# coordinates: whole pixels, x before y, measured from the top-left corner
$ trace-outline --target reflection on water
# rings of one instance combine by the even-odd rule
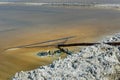
[[[119,31],[120,27],[119,28],[120,22],[119,24],[120,18],[120,11],[102,9],[98,9],[78,8],[70,8],[56,7],[30,6],[0,6],[0,56],[0,77],[2,80],[7,79],[17,71],[34,69],[35,68],[41,65],[44,65],[50,63],[55,59],[57,59],[55,57],[51,57],[41,58],[37,56],[36,55],[37,52],[52,49],[50,48],[46,48],[48,49],[42,48],[37,48],[25,49],[27,48],[22,49],[18,49],[3,51],[6,49],[12,47],[30,44],[46,41],[70,36],[75,36],[77,37],[68,40],[67,43],[78,42],[92,42],[97,40],[104,35],[111,34]]]

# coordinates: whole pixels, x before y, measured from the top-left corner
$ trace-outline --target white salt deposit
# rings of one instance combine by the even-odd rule
[[[7,48],[7,52],[9,50],[10,51],[17,50],[21,48],[9,48],[8,50]]]
[[[77,54],[73,54],[66,57],[68,58],[62,59],[60,59],[47,66],[42,66],[37,69],[29,71],[24,72],[24,71],[19,72],[15,74],[15,76],[11,79],[14,80],[120,80],[120,46],[112,46],[104,44],[102,42],[109,42],[116,41],[120,41],[120,34],[115,34],[117,35],[111,36],[108,38],[103,39],[99,45],[90,46],[83,49]]]

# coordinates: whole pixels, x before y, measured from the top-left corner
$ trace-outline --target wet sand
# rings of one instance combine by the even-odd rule
[[[72,36],[77,36],[74,38],[70,39],[65,43],[84,42],[95,42],[103,37],[120,31],[120,26],[119,28],[120,22],[119,24],[120,19],[119,15],[120,12],[108,11],[103,11],[103,14],[101,14],[102,12],[98,10],[98,11],[95,10],[96,13],[93,12],[89,10],[89,9],[85,11],[85,12],[89,12],[90,11],[90,13],[85,13],[84,15],[84,10],[82,12],[77,10],[68,10],[69,11],[63,10],[62,18],[61,17],[60,19],[61,15],[60,16],[54,19],[53,17],[53,21],[46,25],[41,25],[37,24],[32,25],[29,27],[20,28],[1,32],[0,35],[0,58],[0,80],[4,80],[8,79],[17,72],[21,71],[22,70],[30,70],[38,67],[42,65],[45,65],[50,63],[54,60],[58,58],[56,57],[49,57],[41,58],[35,54],[37,54],[37,52],[42,51],[52,50],[56,49],[52,47],[42,48],[26,48],[11,50],[4,50],[13,47],[24,45],[31,44],[39,42],[42,42],[50,40]],[[59,23],[54,24],[55,19]],[[66,22],[62,21],[62,19],[65,20],[67,20]],[[37,16],[33,15],[33,19]],[[50,43],[45,43],[47,44],[43,44],[43,45],[47,45]],[[64,19],[65,16],[67,16],[68,17]],[[29,21],[31,22],[35,20],[31,20]],[[66,14],[70,13],[69,16]],[[79,21],[79,18],[83,18],[81,19]],[[27,14],[29,13],[25,13],[23,14]],[[27,20],[25,19],[24,19],[25,21]],[[92,18],[91,16],[92,13]],[[95,18],[94,16],[95,13]],[[32,17],[30,18],[31,19],[32,19]],[[48,18],[47,16],[46,19]],[[48,22],[50,21],[49,19]],[[43,26],[45,27],[40,27]],[[109,17],[108,15],[109,13]],[[85,16],[85,20],[84,18]]]

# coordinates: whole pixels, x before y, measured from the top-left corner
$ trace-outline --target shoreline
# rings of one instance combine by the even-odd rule
[[[45,51],[50,50],[50,48],[49,46],[48,48],[44,49],[46,48],[40,49],[42,48],[36,48],[26,49],[22,49],[7,51],[3,54],[1,54],[1,62],[2,60],[5,61],[7,60],[7,63],[2,62],[4,68],[4,65],[8,65],[8,67],[11,67],[18,70],[15,70],[12,69],[9,71],[10,75],[9,73],[9,78],[13,76],[13,74],[17,71],[17,72],[21,70],[26,70],[24,71],[29,70],[36,68],[41,65],[44,65],[49,64],[55,60],[56,58],[53,59],[53,57],[39,58],[41,57],[36,56],[36,52],[37,53],[40,51]],[[104,36],[102,34],[101,37],[97,38],[99,37],[94,38],[94,40],[89,38],[92,37],[90,35],[92,35],[92,34],[89,35],[89,36],[87,35],[88,36],[87,41],[85,39],[77,38],[78,39],[71,39],[69,42],[69,39],[67,43],[75,42],[77,40],[79,42],[83,41],[85,40],[85,42],[89,41],[89,42],[94,41],[98,41],[98,40],[106,35],[112,34],[114,33],[105,33]],[[0,66],[1,67],[3,71],[0,72],[2,72],[1,74],[2,76],[0,77],[5,77],[6,73],[5,70],[6,72],[7,68],[6,66],[4,69]],[[71,34],[75,33],[73,32],[74,33],[69,33]],[[84,34],[83,37],[81,38],[84,38]],[[74,31],[73,28],[72,31]],[[95,33],[95,32],[93,29],[94,33]],[[53,48],[51,49],[52,51],[53,49]],[[25,63],[25,64],[23,63],[24,61]],[[21,65],[18,64],[21,63]],[[5,74],[3,72],[4,70]],[[80,41],[78,40],[81,39]],[[8,79],[8,74],[7,77]],[[76,30],[75,31],[76,33]]]

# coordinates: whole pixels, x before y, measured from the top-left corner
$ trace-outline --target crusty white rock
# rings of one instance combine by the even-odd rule
[[[30,71],[24,72],[22,71],[18,73],[17,72],[13,78],[13,80],[119,80],[120,78],[120,47],[118,46],[112,46],[101,43],[100,45],[96,45],[87,47],[83,49],[77,54],[73,54],[68,56],[64,59],[60,59],[47,66],[41,66],[40,68]],[[101,41],[101,42],[105,42],[120,41],[120,34],[115,34],[117,35],[112,36]]]

